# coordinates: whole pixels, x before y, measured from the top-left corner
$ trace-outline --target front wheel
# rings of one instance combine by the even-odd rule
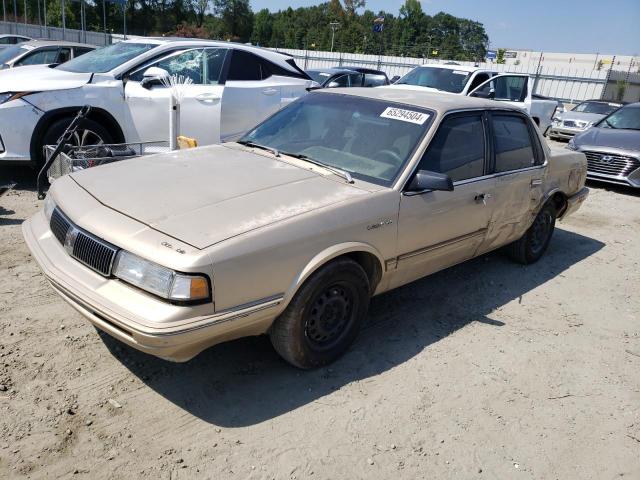
[[[546,204],[537,215],[533,223],[520,239],[506,246],[506,252],[512,260],[525,265],[537,262],[545,252],[550,242],[555,227],[556,215],[555,209],[551,204]]]
[[[320,269],[311,276],[298,291],[285,310],[275,321],[270,332],[270,339],[275,349],[286,361],[299,368],[310,369],[331,363],[343,354],[354,340],[367,313],[370,298],[368,277],[360,265],[354,261],[346,258],[333,261]]]
[[[109,131],[100,124],[90,119],[83,119],[72,137],[70,141],[71,146],[76,147],[81,147],[93,145],[99,145],[108,143],[112,143],[113,139]],[[55,145],[71,122],[73,118],[63,118],[52,123],[43,135],[41,144],[38,150],[39,157],[38,162],[41,166],[44,162],[43,149],[45,145]]]

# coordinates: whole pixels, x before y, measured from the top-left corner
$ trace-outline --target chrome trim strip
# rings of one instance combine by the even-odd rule
[[[488,230],[488,228],[484,228],[479,230],[448,240],[429,246],[410,252],[400,255],[397,258],[398,262],[416,256],[426,253],[451,245],[455,244],[474,237],[484,235]]]
[[[45,276],[55,289],[62,293],[68,300],[72,301],[91,314],[107,322],[114,324],[115,327],[142,336],[159,337],[179,335],[190,332],[240,319],[261,311],[274,307],[282,303],[284,299],[284,294],[278,294],[251,302],[226,309],[219,312],[203,320],[204,323],[180,329],[176,331],[163,332],[158,329],[151,333],[147,332],[129,324],[125,324],[102,310],[83,300],[77,295],[70,291],[50,276],[45,273]]]

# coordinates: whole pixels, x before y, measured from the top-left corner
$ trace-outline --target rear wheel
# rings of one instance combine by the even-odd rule
[[[537,215],[533,223],[521,238],[506,247],[506,252],[512,260],[525,265],[537,262],[545,252],[548,247],[550,241],[555,227],[556,215],[556,209],[550,204],[546,204]]]
[[[83,119],[69,142],[71,146],[78,146],[99,145],[113,142],[113,138],[107,129],[98,123],[90,119]],[[52,123],[43,136],[37,151],[39,156],[37,160],[39,166],[43,166],[45,159],[43,149],[45,145],[55,145],[71,122],[73,118],[63,118]]]
[[[270,332],[270,338],[275,349],[285,360],[297,367],[307,369],[328,364],[340,357],[353,342],[366,315],[370,298],[368,277],[359,264],[349,259],[339,259],[324,266],[310,277],[296,294],[286,309],[274,323]]]

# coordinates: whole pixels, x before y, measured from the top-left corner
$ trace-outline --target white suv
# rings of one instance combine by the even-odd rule
[[[80,108],[87,104],[93,107],[89,118],[82,124],[75,137],[76,145],[167,140],[169,135],[169,90],[161,83],[158,73],[190,77],[194,84],[188,86],[181,105],[181,133],[197,140],[200,145],[212,144],[234,139],[291,101],[303,95],[313,83],[289,56],[247,45],[200,40],[176,40],[144,38],[122,42],[91,52],[54,68],[34,66],[0,72],[0,163],[38,163],[42,161],[43,145],[54,144]]]

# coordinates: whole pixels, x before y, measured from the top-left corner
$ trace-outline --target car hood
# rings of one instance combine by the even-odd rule
[[[559,115],[562,120],[580,121],[595,122],[599,121],[601,119],[606,115],[592,113],[578,112],[571,111],[567,111]]]
[[[266,154],[252,153],[234,143],[206,147],[169,154],[154,155],[115,163],[70,174],[73,180],[101,203],[154,229],[201,249],[238,235],[367,193],[363,190],[313,171],[275,159]]]
[[[605,128],[592,127],[589,130],[574,137],[574,142],[576,146],[607,147],[625,150],[640,151],[640,131],[636,130]]]
[[[7,92],[18,92],[31,91],[38,92],[78,88],[86,84],[90,81],[92,73],[77,73],[64,71],[59,69],[41,65],[34,65],[14,68],[0,71],[0,93]]]

